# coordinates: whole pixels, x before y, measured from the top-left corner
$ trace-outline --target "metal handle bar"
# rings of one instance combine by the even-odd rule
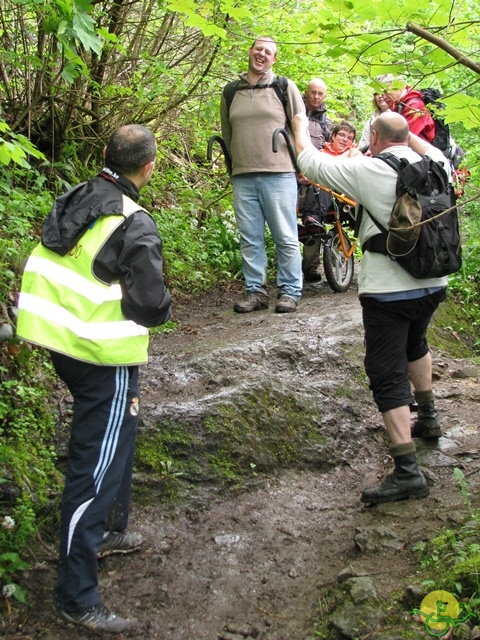
[[[291,160],[296,172],[301,178],[303,175],[298,167],[295,153],[289,134],[284,128],[278,128],[273,132],[272,145],[272,151],[276,153],[278,152],[278,138],[279,134],[283,134]],[[355,201],[342,194],[339,194],[317,183],[310,181],[311,184],[320,189],[331,194],[336,199],[341,202],[349,205],[353,207],[356,205]]]
[[[301,175],[300,169],[298,167],[295,153],[290,137],[288,133],[285,129],[281,128],[277,128],[273,133],[272,144],[272,151],[277,154],[278,150],[278,138],[279,134],[282,134],[285,140],[290,157],[293,165],[296,172]]]
[[[232,173],[232,161],[224,140],[218,135],[212,135],[208,141],[207,150],[207,159],[210,163],[212,160],[212,152],[214,143],[218,143],[221,147],[224,157],[227,170],[229,175],[233,174]]]

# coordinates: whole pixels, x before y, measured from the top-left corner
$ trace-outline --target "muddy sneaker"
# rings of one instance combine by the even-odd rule
[[[263,287],[254,292],[247,293],[244,300],[236,302],[234,305],[234,311],[238,313],[246,313],[261,310],[268,309],[269,305],[269,299],[268,292]]]
[[[144,540],[141,534],[136,532],[118,531],[119,532],[109,531],[100,544],[98,550],[97,557],[101,558],[113,554],[128,554],[138,549]]]
[[[99,633],[122,633],[128,631],[132,626],[132,622],[124,617],[113,615],[105,605],[100,603],[88,609],[78,612],[70,612],[59,609],[56,610],[60,618],[68,622],[90,629]]]
[[[279,298],[277,303],[275,307],[275,313],[284,313],[295,312],[297,307],[297,303],[293,297],[286,295],[281,295]]]

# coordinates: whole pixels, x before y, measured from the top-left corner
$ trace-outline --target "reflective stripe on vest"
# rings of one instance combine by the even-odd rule
[[[97,279],[93,273],[93,265],[97,255],[113,233],[130,214],[141,209],[137,204],[123,195],[123,214],[102,216],[85,232],[68,254],[62,257],[39,244],[32,253],[25,268],[19,300],[17,335],[26,340],[83,361],[101,365],[133,365],[148,362],[148,329],[124,317],[121,308],[121,289],[118,281],[109,285]]]

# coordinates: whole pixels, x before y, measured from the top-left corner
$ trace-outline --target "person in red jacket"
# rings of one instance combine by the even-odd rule
[[[411,132],[430,143],[432,143],[435,137],[435,123],[430,113],[423,100],[422,93],[408,85],[400,78],[388,74],[377,78],[382,85],[386,86],[385,94],[385,99],[391,110],[399,113],[406,119]]]

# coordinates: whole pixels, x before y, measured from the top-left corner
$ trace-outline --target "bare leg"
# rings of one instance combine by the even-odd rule
[[[408,364],[409,375],[415,391],[414,395],[418,408],[417,418],[412,428],[412,436],[430,439],[438,439],[442,434],[435,405],[434,396],[432,388],[432,361],[430,352],[421,358]]]
[[[410,425],[410,409],[408,405],[406,405],[382,413],[382,415],[390,440],[393,445],[405,444],[412,441]]]
[[[414,388],[415,392],[420,392],[431,391],[432,387],[432,361],[430,351],[426,355],[419,359],[408,363],[408,368],[409,376]]]

